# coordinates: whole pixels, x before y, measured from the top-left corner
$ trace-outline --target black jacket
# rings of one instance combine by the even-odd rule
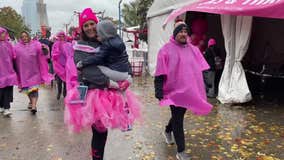
[[[92,65],[90,64],[102,65],[108,67],[113,70],[121,72],[131,72],[127,54],[125,45],[121,38],[118,35],[114,37],[106,40],[102,42],[102,44],[100,47],[98,52],[93,55],[86,58],[82,61],[83,66]]]
[[[92,64],[82,68],[78,75],[78,81],[83,84],[88,86],[90,90],[91,89],[96,88],[100,89],[107,88],[109,84],[109,78],[105,76],[97,66],[96,64]],[[82,51],[76,50],[75,49],[74,58],[75,65],[76,64],[80,61],[84,60],[86,57],[90,56],[90,54]],[[78,44],[88,45],[93,47],[95,48],[101,45],[99,42],[92,42],[82,41],[78,41]]]
[[[216,56],[220,57],[220,53],[219,49],[215,46],[210,46],[210,47],[206,49],[204,57],[209,65],[210,67],[209,71],[210,70],[214,70],[216,69],[215,66],[215,57],[218,57]]]

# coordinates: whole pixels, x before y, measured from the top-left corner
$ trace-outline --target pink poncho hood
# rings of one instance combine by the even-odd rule
[[[207,70],[209,67],[198,48],[189,43],[182,45],[175,41],[172,37],[168,43],[163,46],[160,50],[158,55],[156,71],[155,75],[157,76],[162,75],[166,76],[163,88],[164,98],[160,101],[160,105],[163,106],[173,105],[182,107],[186,108],[190,110],[195,114],[200,115],[205,115],[209,113],[212,109],[212,105],[207,102],[205,87],[203,82],[203,78],[202,71]]]
[[[14,51],[12,46],[8,41],[8,35],[7,31],[3,28],[0,27],[0,34],[5,33],[6,33],[6,36],[4,41],[0,41],[0,88],[3,88],[9,86],[17,85],[18,81],[17,80],[17,76],[13,66],[13,60],[15,57]]]
[[[46,56],[43,54],[42,47],[41,43],[36,40],[31,40],[30,42],[26,44],[21,41],[15,46],[16,60],[16,64],[20,83],[19,84],[20,88],[33,86],[36,85],[45,84],[43,83],[49,84],[53,78],[48,72],[48,65]]]

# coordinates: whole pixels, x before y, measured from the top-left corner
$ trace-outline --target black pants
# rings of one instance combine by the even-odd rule
[[[57,85],[58,89],[57,87],[58,90],[57,97],[60,98],[62,91],[62,84],[63,86],[63,95],[65,98],[66,94],[66,83],[63,81],[57,76],[56,77]]]
[[[168,133],[173,132],[174,136],[177,146],[177,151],[179,152],[183,152],[185,149],[185,143],[184,128],[183,126],[184,116],[186,112],[186,110],[185,108],[173,106],[171,105],[170,107],[172,116],[170,120],[169,121],[168,125],[166,127],[166,132]]]
[[[105,145],[107,140],[107,136],[108,132],[107,131],[103,132],[101,132],[97,131],[95,127],[92,127],[93,134],[92,141],[92,154],[93,160],[103,160],[104,154]]]
[[[9,87],[1,88],[0,89],[0,108],[9,109],[10,109],[10,104],[13,100],[13,86],[7,86]]]

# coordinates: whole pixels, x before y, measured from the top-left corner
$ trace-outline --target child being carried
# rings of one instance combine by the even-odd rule
[[[86,66],[91,65],[97,65],[100,70],[110,79],[110,83],[109,88],[114,88],[124,90],[128,88],[132,81],[130,64],[128,60],[128,56],[126,50],[125,44],[117,33],[116,27],[114,25],[110,20],[105,20],[98,23],[96,27],[98,39],[102,44],[96,51],[96,52],[91,54],[86,59],[82,60],[77,63],[77,68],[80,69]]]

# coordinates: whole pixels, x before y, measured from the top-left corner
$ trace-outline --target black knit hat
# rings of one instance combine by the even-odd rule
[[[173,33],[174,38],[175,38],[177,34],[185,28],[188,32],[189,30],[188,26],[184,23],[185,22],[180,21],[176,23],[175,26]]]

